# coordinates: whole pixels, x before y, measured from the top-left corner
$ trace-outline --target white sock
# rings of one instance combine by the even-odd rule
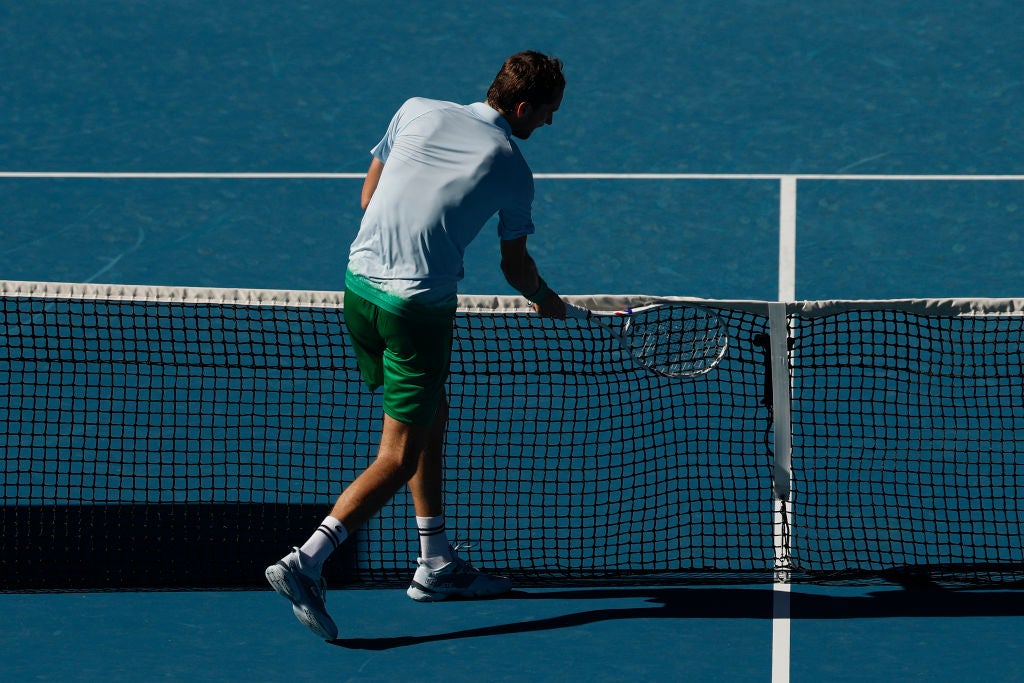
[[[419,536],[420,552],[421,558],[431,570],[438,569],[453,561],[452,552],[446,534],[444,516],[432,517],[415,517]]]
[[[328,515],[309,539],[301,546],[300,551],[307,559],[310,565],[318,568],[346,539],[349,534],[340,521]]]

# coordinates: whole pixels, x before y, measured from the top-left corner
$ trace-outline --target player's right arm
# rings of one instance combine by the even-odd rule
[[[565,314],[565,304],[555,292],[549,289],[539,275],[535,262],[526,247],[527,237],[522,237],[501,241],[501,268],[506,279],[512,287],[519,291],[530,300],[535,311],[545,317],[563,318]]]

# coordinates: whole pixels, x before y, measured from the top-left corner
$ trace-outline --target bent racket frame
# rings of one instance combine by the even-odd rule
[[[726,328],[717,314],[706,308],[695,304],[671,302],[615,311],[595,311],[566,302],[566,316],[600,324],[637,363],[658,375],[675,378],[693,378],[709,373],[718,365],[728,350],[729,341]],[[619,319],[620,323],[612,323],[612,319]]]

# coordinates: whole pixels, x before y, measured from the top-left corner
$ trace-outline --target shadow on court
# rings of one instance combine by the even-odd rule
[[[428,635],[367,638],[339,638],[332,643],[348,649],[385,650],[442,641],[497,636],[571,628],[600,622],[635,619],[772,619],[772,589],[714,587],[708,588],[668,587],[664,588],[616,589],[592,589],[536,592],[516,591],[501,600],[562,600],[568,605],[577,600],[626,599],[644,599],[653,606],[593,609],[551,617]],[[839,594],[804,593],[794,591],[791,595],[791,618],[811,620],[910,617],[993,617],[1024,616],[1024,591],[977,591],[933,589],[923,590],[880,590],[853,595]]]

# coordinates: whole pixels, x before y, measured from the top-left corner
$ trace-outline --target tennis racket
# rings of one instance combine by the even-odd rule
[[[728,347],[728,335],[724,325],[716,314],[700,306],[680,303],[658,304],[617,311],[593,311],[566,302],[566,316],[600,323],[636,362],[657,374],[668,377],[695,377],[712,371],[724,356]],[[612,318],[625,319],[620,326],[608,322]]]

